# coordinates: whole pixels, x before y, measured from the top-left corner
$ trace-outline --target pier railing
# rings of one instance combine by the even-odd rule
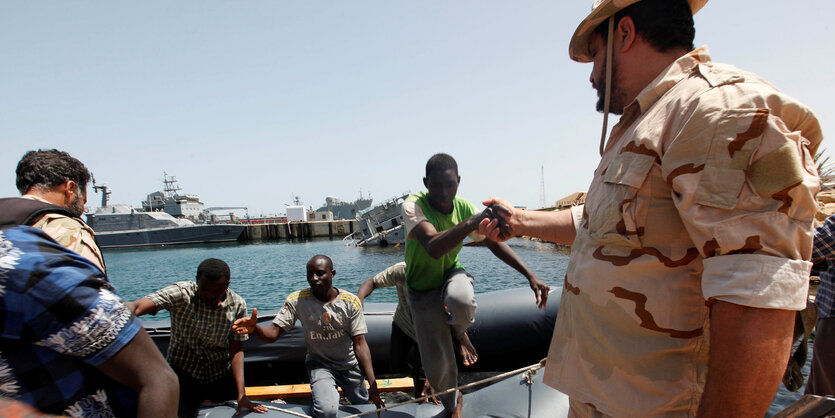
[[[324,237],[325,238],[342,238],[354,232],[357,228],[357,220],[324,220],[326,221],[282,222],[252,224],[248,224],[241,235],[238,240],[243,242],[256,241],[275,240]]]

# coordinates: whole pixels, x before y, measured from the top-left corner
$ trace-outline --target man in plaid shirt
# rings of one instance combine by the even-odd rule
[[[805,393],[809,394],[835,396],[835,215],[828,218],[823,225],[817,228],[814,239],[812,258],[815,262],[825,259],[828,267],[820,272],[820,283],[815,300],[818,312],[811,368]]]
[[[245,300],[229,288],[231,274],[228,265],[222,260],[210,258],[203,261],[197,268],[196,282],[186,281],[175,283],[134,302],[127,302],[136,315],[154,314],[161,309],[167,309],[171,315],[171,338],[167,359],[179,379],[181,389],[179,401],[179,417],[193,417],[204,400],[223,401],[234,398],[238,401],[238,415],[244,407],[262,413],[267,411],[265,406],[251,402],[245,394],[242,342],[249,337],[244,334],[238,334],[232,331],[232,325],[236,319],[246,317],[247,308]]]

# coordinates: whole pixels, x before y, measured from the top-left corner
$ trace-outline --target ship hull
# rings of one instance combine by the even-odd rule
[[[191,244],[215,243],[236,241],[246,227],[244,225],[224,224],[212,224],[210,225],[199,225],[117,231],[100,232],[96,233],[96,238],[101,248],[117,248]]]

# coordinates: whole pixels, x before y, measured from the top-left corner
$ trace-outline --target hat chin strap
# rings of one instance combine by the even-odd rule
[[[614,15],[608,19],[608,31],[606,57],[604,103],[603,112],[604,116],[601,136],[599,148],[599,152],[601,156],[603,155],[605,143],[606,143],[608,118],[610,103],[612,84],[612,66],[613,44],[614,20]]]

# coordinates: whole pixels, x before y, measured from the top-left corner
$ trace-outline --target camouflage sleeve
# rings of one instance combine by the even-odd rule
[[[73,218],[58,214],[47,214],[32,226],[42,229],[48,235],[61,245],[75,252],[89,260],[103,272],[105,272],[103,258],[100,250],[96,244],[92,229],[78,220]]]
[[[585,205],[575,205],[570,208],[573,224],[575,231],[581,228],[582,224],[584,220],[585,209]]]
[[[812,238],[812,223],[816,210],[815,195],[820,187],[810,148],[810,142],[795,131],[788,129],[782,121],[765,108],[729,108],[725,106],[697,108],[670,144],[662,162],[662,173],[672,191],[672,196],[686,230],[704,260],[702,289],[706,299],[714,298],[746,306],[782,309],[803,309],[806,305]]]

